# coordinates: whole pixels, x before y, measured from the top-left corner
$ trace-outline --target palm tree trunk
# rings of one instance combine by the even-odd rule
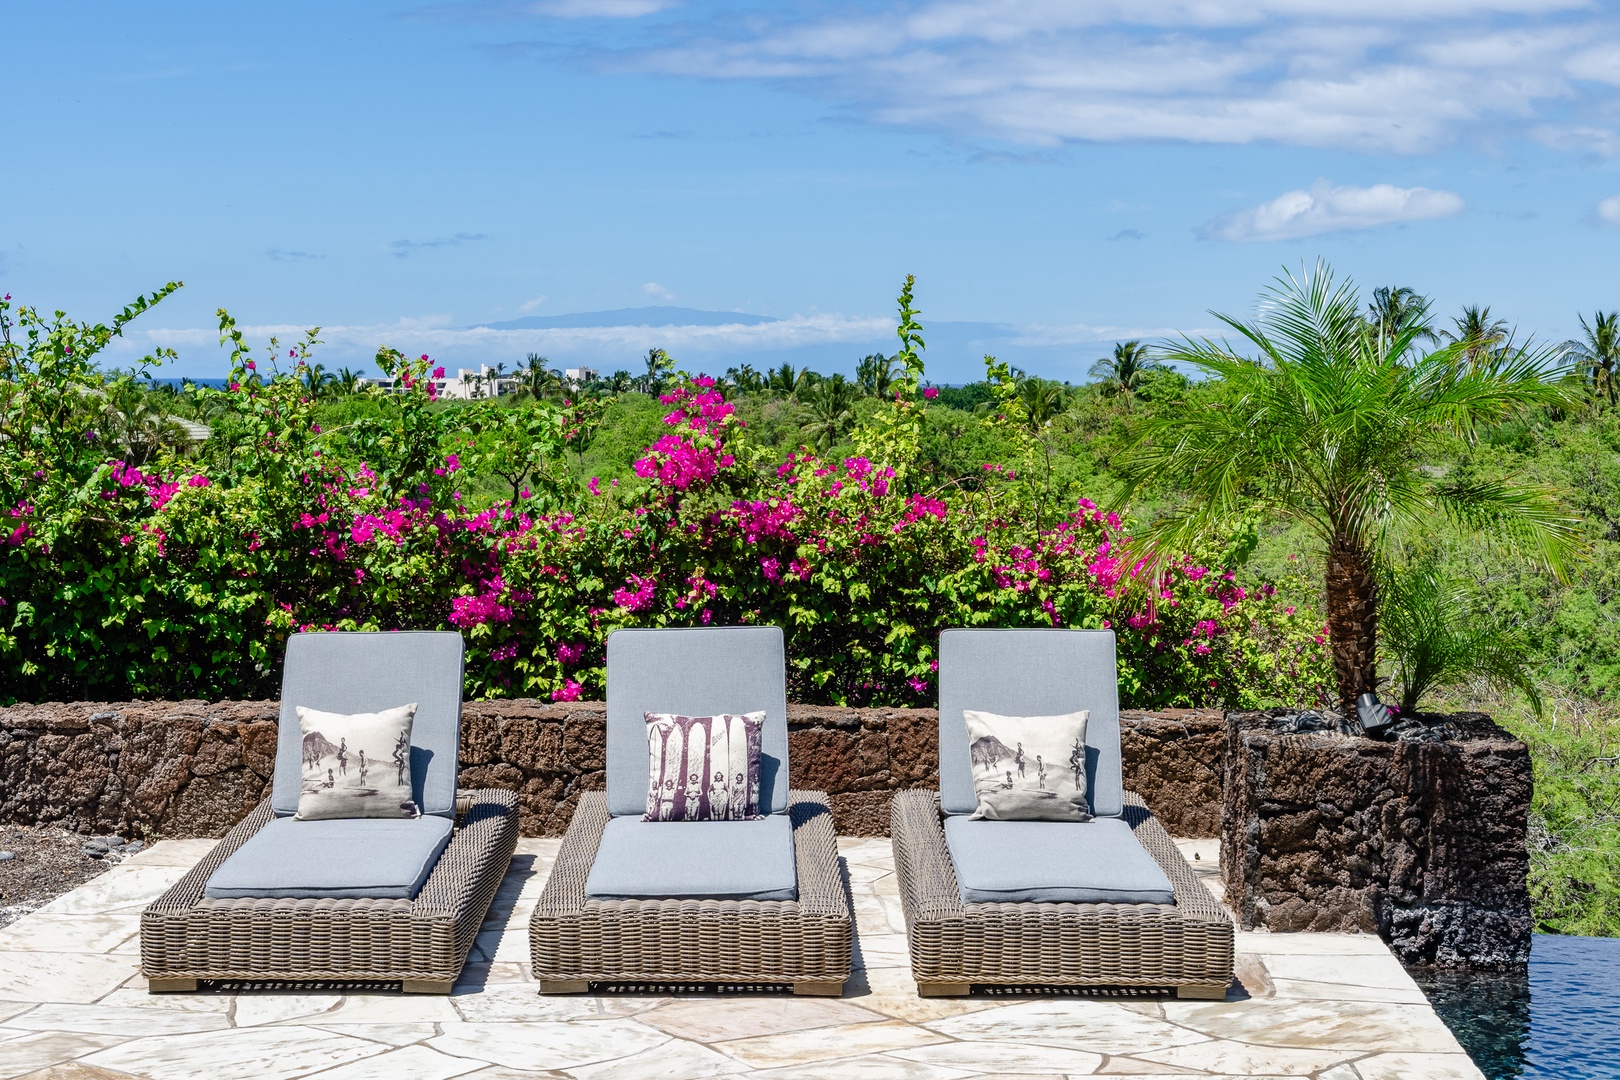
[[[1355,717],[1355,699],[1362,693],[1374,691],[1376,686],[1376,641],[1377,627],[1376,584],[1371,556],[1362,545],[1348,537],[1337,536],[1328,549],[1325,581],[1328,633],[1331,646],[1341,714],[1347,718]]]

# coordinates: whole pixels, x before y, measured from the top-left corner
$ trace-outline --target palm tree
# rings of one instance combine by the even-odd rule
[[[795,369],[790,362],[784,362],[780,367],[770,372],[767,381],[767,389],[785,395],[794,395],[806,387],[813,375],[809,368]]]
[[[903,369],[903,365],[898,356],[891,357],[880,354],[871,354],[857,362],[856,381],[862,392],[870,396],[887,397],[894,382]]]
[[[610,393],[615,394],[627,393],[634,388],[635,380],[629,372],[621,369],[612,373],[605,381]]]
[[[1581,316],[1580,321],[1584,337],[1582,341],[1566,343],[1572,357],[1576,360],[1577,368],[1590,380],[1593,391],[1607,397],[1611,405],[1616,403],[1617,389],[1616,380],[1620,375],[1620,312],[1605,313],[1598,310],[1591,325]]]
[[[178,450],[186,446],[187,434],[164,409],[161,397],[145,389],[128,374],[120,374],[108,380],[95,400],[101,430],[109,445],[114,446],[129,464],[140,466],[154,460],[163,449]]]
[[[534,357],[529,364],[521,373],[521,390],[537,400],[562,397],[568,392],[560,371],[547,367],[545,357]]]
[[[751,364],[745,363],[739,367],[735,366],[727,369],[726,374],[728,381],[740,391],[747,392],[757,391],[764,388],[764,378]]]
[[[1065,412],[1068,406],[1069,388],[1055,381],[1025,375],[1017,372],[1016,394],[1023,411],[1022,425],[1042,448],[1045,470],[1044,491],[1048,497],[1051,489],[1052,449],[1048,433],[1051,423]],[[1038,505],[1037,510],[1037,529],[1043,516]]]
[[[1091,376],[1099,380],[1102,392],[1107,396],[1122,396],[1128,403],[1141,388],[1145,373],[1161,366],[1151,360],[1152,348],[1137,340],[1132,340],[1114,345],[1112,356],[1098,359],[1090,369]]]
[[[658,394],[661,390],[665,379],[674,369],[674,360],[661,348],[650,348],[645,359],[646,373],[641,379],[641,389],[648,394]]]
[[[337,378],[320,363],[316,363],[307,366],[304,377],[305,384],[312,398],[318,398],[329,396],[331,389],[337,384]]]
[[[809,393],[807,402],[811,412],[811,422],[804,427],[804,433],[814,439],[817,446],[823,448],[836,444],[853,421],[853,407],[856,395],[854,386],[841,374],[836,374],[821,380]]]
[[[1463,346],[1460,357],[1471,366],[1477,365],[1491,354],[1505,349],[1510,339],[1509,326],[1505,320],[1491,320],[1489,306],[1464,306],[1463,314],[1453,320],[1455,331],[1441,331],[1441,335],[1452,342]]]
[[[349,394],[358,393],[360,386],[360,381],[365,377],[361,371],[344,367],[339,369],[336,378],[336,390],[342,394]]]
[[[1412,714],[1422,697],[1434,688],[1480,678],[1495,689],[1517,688],[1525,694],[1535,712],[1541,712],[1540,695],[1529,669],[1530,650],[1521,627],[1505,618],[1480,609],[1478,598],[1466,585],[1445,575],[1433,553],[1420,557],[1398,571],[1388,573],[1381,584],[1383,607],[1380,630],[1386,651],[1392,655],[1394,682],[1401,692],[1400,707],[1403,714]]]
[[[1068,404],[1068,390],[1064,385],[1053,380],[1025,376],[1018,379],[1017,394],[1025,412],[1024,422],[1029,431],[1037,437],[1042,435],[1053,420],[1065,412]]]
[[[1439,336],[1429,325],[1429,299],[1408,287],[1394,287],[1384,286],[1373,290],[1373,299],[1368,305],[1368,320],[1381,342],[1388,343],[1409,327],[1415,330],[1416,338],[1438,343]]]
[[[1377,570],[1399,526],[1432,529],[1438,520],[1487,532],[1534,554],[1559,574],[1579,543],[1579,522],[1545,489],[1503,480],[1433,476],[1423,466],[1441,444],[1537,407],[1567,402],[1559,349],[1494,349],[1472,365],[1461,362],[1469,345],[1463,341],[1423,354],[1415,350],[1420,327],[1407,325],[1385,344],[1361,317],[1353,283],[1336,283],[1331,270],[1320,261],[1311,274],[1278,279],[1251,323],[1216,314],[1259,354],[1242,356],[1226,342],[1188,340],[1168,352],[1172,359],[1194,365],[1227,391],[1202,409],[1148,417],[1125,455],[1126,484],[1118,504],[1151,485],[1180,494],[1181,507],[1137,533],[1128,557],[1143,560],[1144,584],[1222,526],[1255,509],[1299,521],[1315,534],[1325,553],[1326,616],[1341,710],[1351,716],[1356,696],[1376,689]]]

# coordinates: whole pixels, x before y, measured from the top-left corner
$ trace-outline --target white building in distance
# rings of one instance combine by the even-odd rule
[[[470,400],[491,398],[514,392],[519,388],[519,380],[515,376],[498,374],[494,368],[486,364],[477,369],[459,368],[454,376],[429,380],[433,383],[437,399]],[[363,379],[363,385],[376,386],[388,393],[396,393],[402,391],[393,378]]]

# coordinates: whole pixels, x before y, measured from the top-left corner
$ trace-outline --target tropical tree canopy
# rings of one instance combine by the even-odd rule
[[[1410,287],[1385,287],[1374,289],[1372,301],[1368,304],[1368,319],[1381,339],[1389,340],[1409,328],[1416,328],[1416,337],[1432,342],[1439,341],[1439,335],[1430,327],[1428,315],[1428,300]]]
[[[1112,396],[1122,396],[1128,401],[1141,389],[1146,373],[1161,366],[1151,360],[1151,347],[1137,340],[1133,340],[1115,344],[1112,355],[1098,359],[1090,370],[1091,376],[1098,381],[1103,393]]]
[[[1477,363],[1483,358],[1503,347],[1510,339],[1510,328],[1505,320],[1491,318],[1490,306],[1469,305],[1464,307],[1462,314],[1453,320],[1454,331],[1441,331],[1441,336],[1461,346],[1462,353],[1469,363]]]
[[[1363,320],[1354,283],[1336,281],[1329,266],[1319,262],[1311,272],[1281,277],[1262,299],[1258,316],[1250,322],[1215,313],[1253,353],[1242,352],[1226,341],[1186,339],[1165,354],[1219,381],[1225,391],[1211,407],[1161,415],[1146,419],[1126,454],[1124,501],[1156,480],[1183,494],[1183,504],[1137,535],[1132,549],[1151,579],[1171,558],[1255,510],[1303,522],[1324,547],[1327,620],[1341,707],[1348,715],[1356,696],[1376,688],[1377,566],[1398,528],[1432,529],[1438,522],[1491,533],[1560,572],[1578,543],[1579,522],[1546,488],[1504,480],[1455,479],[1423,468],[1447,438],[1473,438],[1481,430],[1535,407],[1567,404],[1563,350],[1521,347],[1471,354],[1467,339],[1424,353],[1417,348],[1425,319],[1413,317],[1387,338]]]
[[[803,431],[820,447],[829,446],[837,442],[854,423],[853,405],[856,397],[855,387],[841,374],[835,374],[819,382],[809,393],[808,400],[812,418]]]
[[[1610,404],[1615,404],[1617,395],[1616,379],[1620,376],[1620,312],[1598,312],[1594,313],[1593,321],[1589,324],[1584,316],[1580,317],[1583,340],[1567,343],[1579,371],[1586,377],[1595,393],[1606,397]]]

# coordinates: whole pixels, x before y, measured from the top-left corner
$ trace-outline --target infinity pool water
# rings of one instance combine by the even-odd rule
[[[1536,935],[1527,971],[1506,973],[1412,972],[1440,1015],[1489,1080],[1620,1080],[1620,938],[1602,938]]]

